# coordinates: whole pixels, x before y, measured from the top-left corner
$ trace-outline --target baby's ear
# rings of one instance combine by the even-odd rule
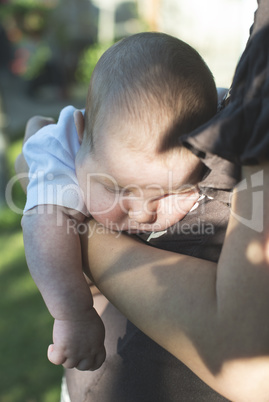
[[[77,110],[74,113],[74,120],[80,144],[82,143],[83,136],[84,134],[85,124],[84,117],[81,111]]]

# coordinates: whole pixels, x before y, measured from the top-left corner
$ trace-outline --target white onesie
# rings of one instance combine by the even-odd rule
[[[50,204],[67,207],[78,211],[89,217],[89,214],[83,200],[83,195],[79,187],[75,171],[75,158],[80,146],[73,116],[75,109],[73,106],[67,106],[61,112],[57,124],[51,124],[44,127],[31,137],[25,144],[23,148],[23,153],[29,167],[29,184],[27,190],[27,199],[24,211],[25,212],[39,205],[46,205]]]

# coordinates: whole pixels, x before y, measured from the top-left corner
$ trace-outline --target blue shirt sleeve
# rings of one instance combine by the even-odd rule
[[[28,211],[38,205],[46,205],[50,204],[62,206],[76,210],[88,216],[89,214],[83,200],[83,195],[78,183],[75,170],[75,158],[80,146],[74,122],[73,115],[75,108],[71,106],[68,106],[61,111],[57,124],[51,124],[42,128],[27,141],[23,148],[23,153],[29,167],[29,184],[27,190],[27,199],[24,212]]]

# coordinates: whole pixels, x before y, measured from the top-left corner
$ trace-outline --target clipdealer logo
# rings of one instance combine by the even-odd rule
[[[240,182],[235,188],[233,194],[236,194],[245,191],[251,191],[252,196],[251,199],[251,213],[250,218],[243,217],[231,210],[231,215],[244,225],[257,232],[261,233],[264,228],[264,224],[263,220],[264,216],[264,193],[263,189],[264,179],[264,174],[263,169],[251,175],[250,180],[245,179]],[[249,200],[249,194],[248,196]]]

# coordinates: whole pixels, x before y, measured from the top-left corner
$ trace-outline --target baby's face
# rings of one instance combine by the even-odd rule
[[[100,223],[111,229],[118,231],[126,231],[133,233],[144,231],[162,231],[179,221],[189,212],[199,197],[196,185],[200,170],[200,161],[193,155],[187,155],[179,151],[171,154],[165,159],[158,157],[149,158],[143,153],[131,150],[116,138],[111,137],[104,142],[92,156],[82,145],[76,160],[76,170],[78,181],[84,197],[84,201],[91,215]]]

